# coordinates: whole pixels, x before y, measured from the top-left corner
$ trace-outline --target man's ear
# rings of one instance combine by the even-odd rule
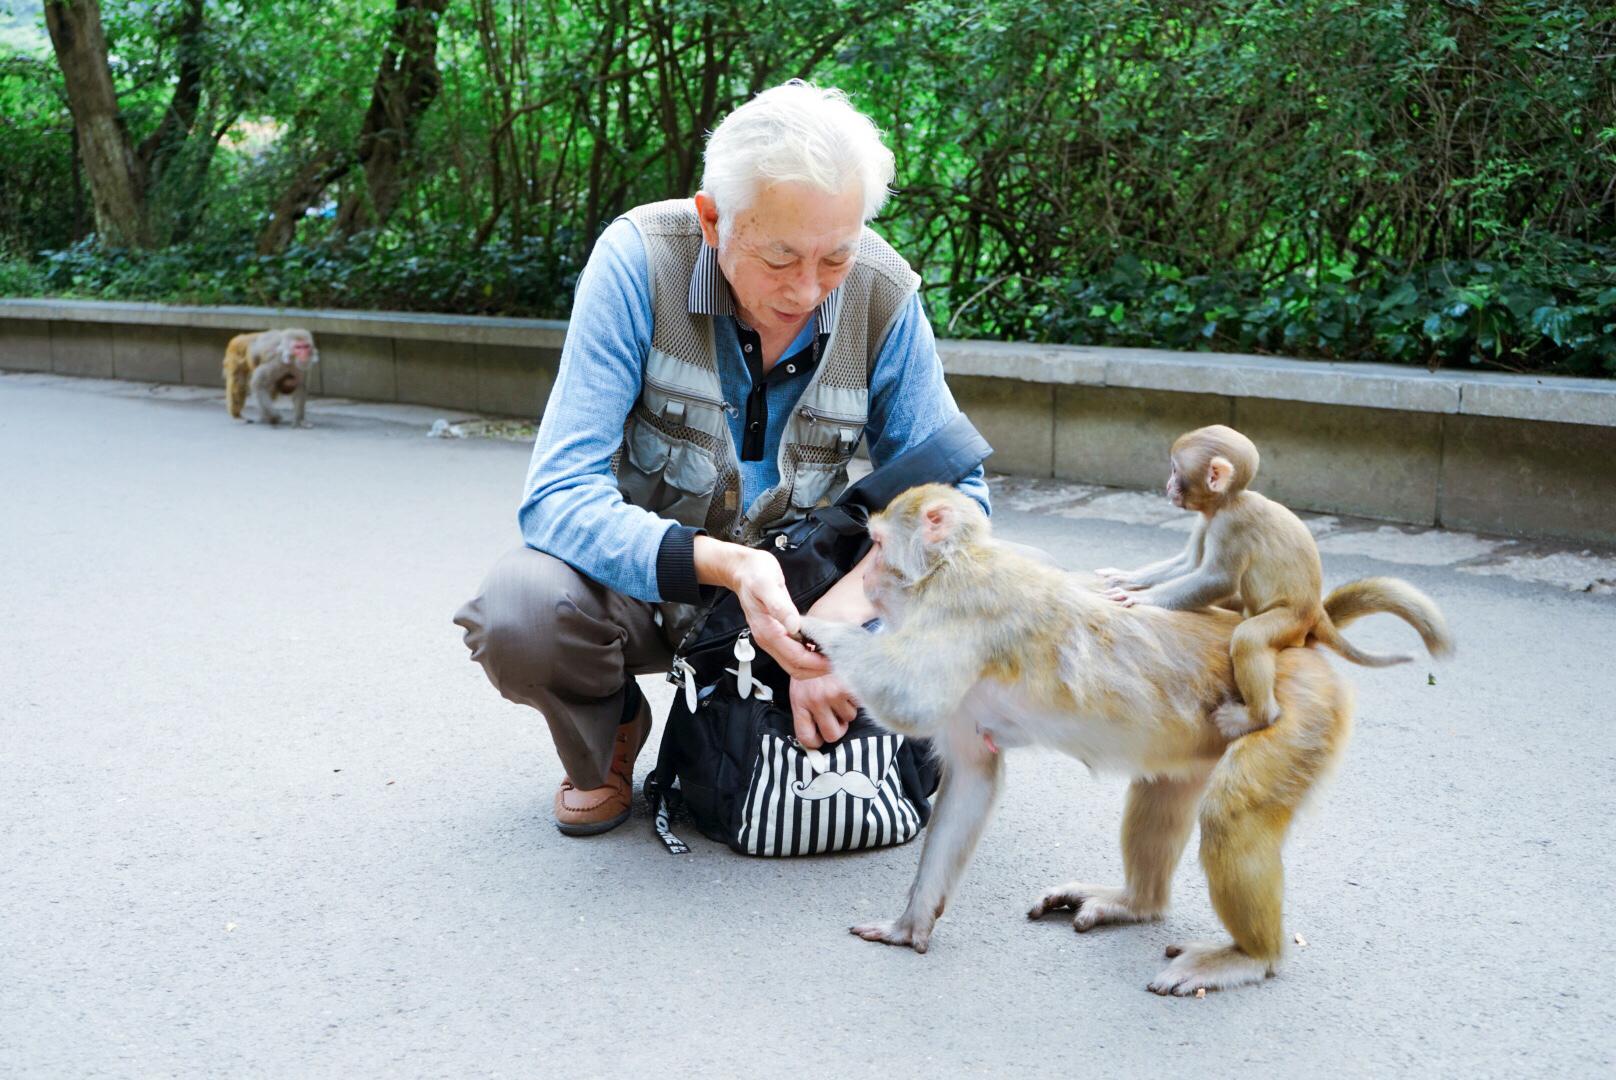
[[[705,192],[698,192],[694,199],[699,222],[703,238],[707,245],[716,249],[719,241],[718,232],[719,215],[717,205],[712,196]]]
[[[1229,487],[1234,475],[1234,467],[1228,459],[1222,456],[1215,456],[1208,462],[1206,484],[1208,490],[1222,495]]]

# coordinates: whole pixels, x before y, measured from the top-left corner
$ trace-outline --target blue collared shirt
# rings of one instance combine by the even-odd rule
[[[622,217],[602,233],[580,277],[556,379],[537,436],[517,517],[525,543],[559,558],[613,590],[647,601],[694,600],[686,584],[694,582],[694,564],[671,573],[663,549],[666,543],[679,561],[689,560],[689,529],[622,500],[610,463],[621,442],[624,422],[638,396],[653,331],[649,265],[639,231]],[[871,374],[866,443],[877,466],[926,439],[959,412],[944,379],[929,321],[915,295],[896,317]],[[765,380],[767,422],[761,459],[740,462],[741,507],[778,482],[778,447],[788,416],[812,377],[820,334],[829,334],[840,305],[840,290],[828,296]],[[692,279],[690,310],[713,318],[718,368],[734,447],[742,447],[753,377],[743,353],[732,302],[710,248],[704,246]],[[988,493],[981,467],[956,486],[988,509]]]

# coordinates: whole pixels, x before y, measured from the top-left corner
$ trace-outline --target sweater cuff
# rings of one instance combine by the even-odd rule
[[[679,524],[675,524],[664,533],[656,559],[657,588],[663,601],[700,605],[711,590],[705,590],[698,584],[694,554],[694,538],[705,530]]]

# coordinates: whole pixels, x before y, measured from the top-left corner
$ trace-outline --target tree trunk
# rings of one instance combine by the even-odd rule
[[[344,234],[351,234],[361,228],[384,225],[401,199],[416,131],[422,116],[441,90],[441,77],[436,65],[437,24],[449,0],[397,0],[389,42],[384,53],[357,146],[357,160],[363,165],[369,206],[357,191],[348,196],[339,210],[337,225]]]
[[[204,28],[203,0],[187,0],[174,34],[178,64],[177,81],[169,104],[159,125],[138,147],[136,154],[145,171],[149,192],[157,189],[168,166],[191,137],[201,103],[205,71],[203,51],[200,46],[200,38]]]
[[[256,250],[259,255],[270,255],[282,251],[294,237],[297,224],[311,207],[320,200],[328,186],[344,176],[351,169],[352,161],[347,156],[323,152],[303,167],[274,206],[271,219],[257,238]]]
[[[107,61],[107,46],[97,0],[48,0],[44,8],[48,31],[64,78],[81,156],[90,189],[98,233],[105,242],[121,246],[148,247],[152,242],[145,206],[145,178],[120,112]]]

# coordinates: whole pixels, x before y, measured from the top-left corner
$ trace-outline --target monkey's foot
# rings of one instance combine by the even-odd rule
[[[1245,704],[1233,702],[1228,702],[1218,707],[1211,716],[1212,721],[1226,738],[1232,740],[1250,732],[1269,726],[1268,723],[1253,717]]]
[[[927,951],[931,934],[935,923],[929,922],[922,926],[906,917],[901,917],[897,919],[854,926],[849,929],[851,933],[867,941],[876,942],[890,945],[907,946],[922,954]]]
[[[1050,912],[1058,910],[1074,910],[1073,929],[1081,933],[1100,925],[1134,923],[1154,920],[1160,917],[1160,911],[1145,910],[1135,905],[1128,897],[1125,889],[1074,882],[1045,891],[1028,912],[1027,919],[1036,920]]]
[[[1218,990],[1259,983],[1273,973],[1273,968],[1267,961],[1247,955],[1232,945],[1192,944],[1181,946],[1168,946],[1165,955],[1173,960],[1147,986],[1150,991],[1159,995],[1192,996],[1199,990]]]

